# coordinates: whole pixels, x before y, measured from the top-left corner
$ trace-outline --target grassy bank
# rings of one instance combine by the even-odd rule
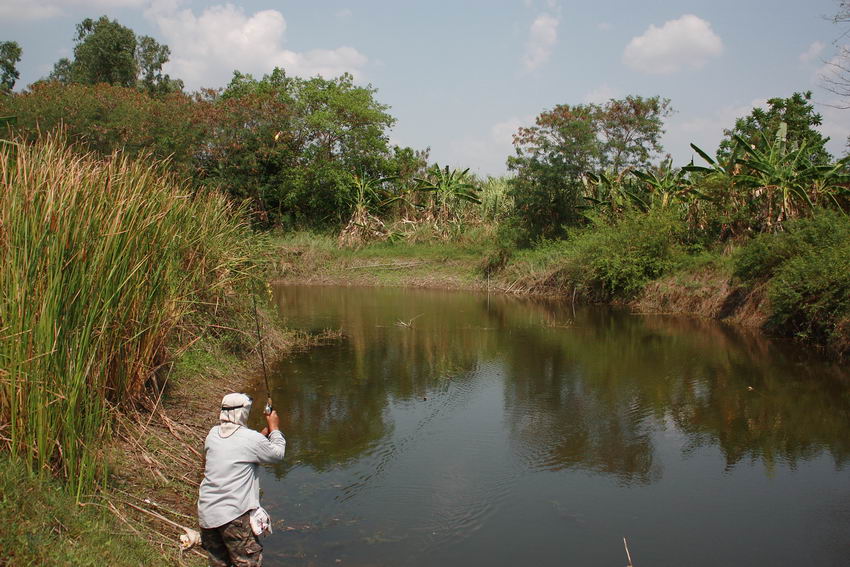
[[[377,242],[355,248],[341,247],[334,236],[304,232],[277,235],[271,240],[277,250],[278,260],[274,268],[279,281],[315,284],[394,286],[466,289],[478,289],[487,284],[481,280],[481,262],[493,251],[492,228],[478,227],[458,237],[447,240],[427,237]]]
[[[256,348],[249,301],[252,282],[262,274],[262,244],[247,227],[245,212],[215,192],[194,193],[155,162],[132,162],[118,155],[106,160],[81,152],[54,137],[34,143],[0,142],[0,290],[0,444],[4,486],[21,485],[21,490],[3,491],[3,506],[52,512],[5,524],[0,531],[0,564],[85,564],[86,557],[116,565],[145,565],[153,557],[174,554],[177,536],[172,527],[135,521],[128,500],[180,493],[179,524],[191,526],[192,488],[199,470],[198,432],[169,419],[163,401],[185,389],[206,401],[190,377],[192,368],[231,371]],[[106,542],[113,531],[118,543],[123,536],[156,542],[157,546],[120,545]],[[158,462],[182,468],[179,478],[169,479],[159,468]],[[209,395],[213,397],[232,384],[221,382]],[[159,481],[146,483],[146,467]],[[297,343],[298,337],[283,338],[279,344]],[[163,426],[169,438],[159,434],[155,421]],[[140,510],[137,516],[154,517]]]
[[[78,505],[74,497],[55,479],[32,476],[23,462],[9,459],[5,454],[0,460],[0,513],[6,520],[4,529],[0,531],[0,562],[4,565],[56,565],[93,566],[106,565],[130,566],[162,564],[162,556],[157,550],[125,528],[116,528],[114,516],[106,510],[104,501],[93,501],[83,506]]]
[[[150,393],[133,408],[114,415],[113,436],[104,446],[103,457],[110,473],[99,490],[83,495],[78,501],[62,482],[49,476],[31,474],[23,461],[0,457],[0,510],[6,517],[24,513],[26,521],[6,523],[0,531],[0,558],[9,565],[109,565],[133,567],[152,564],[206,565],[204,558],[198,552],[180,552],[177,545],[182,526],[196,529],[195,504],[203,469],[201,453],[206,432],[217,420],[216,408],[225,392],[247,390],[260,379],[258,346],[251,335],[254,323],[249,300],[240,305],[244,310],[207,329],[162,375],[164,390]],[[295,350],[301,350],[334,338],[332,333],[313,335],[283,329],[273,311],[261,305],[260,314],[266,357],[276,357]],[[239,326],[222,329],[225,324]]]

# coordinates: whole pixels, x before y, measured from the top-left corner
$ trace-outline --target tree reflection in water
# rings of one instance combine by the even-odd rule
[[[530,470],[580,469],[614,476],[621,484],[651,484],[664,474],[655,442],[657,432],[673,431],[684,438],[684,452],[717,445],[729,469],[744,459],[762,463],[769,472],[779,462],[792,466],[827,451],[839,467],[845,464],[850,447],[850,391],[845,373],[787,343],[775,343],[716,323],[657,316],[636,316],[601,308],[572,309],[565,303],[505,297],[485,297],[462,293],[310,287],[278,287],[275,292],[288,326],[307,329],[341,328],[346,336],[341,342],[282,360],[275,368],[275,398],[284,413],[286,433],[294,439],[287,462],[277,473],[283,474],[297,463],[322,471],[344,466],[377,451],[387,458],[399,447],[391,408],[437,396],[497,367],[502,378],[504,422],[513,451]],[[396,324],[414,319],[409,327]]]

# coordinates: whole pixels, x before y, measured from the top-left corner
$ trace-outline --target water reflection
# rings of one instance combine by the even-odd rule
[[[391,290],[279,287],[276,296],[289,326],[311,329],[342,328],[346,338],[340,343],[282,361],[276,368],[276,394],[285,412],[285,428],[299,443],[286,468],[296,462],[321,470],[344,466],[399,442],[390,410],[392,406],[448,396],[486,367],[488,373],[503,375],[504,422],[514,454],[531,470],[581,469],[614,476],[622,483],[652,483],[663,474],[663,464],[655,457],[657,433],[665,430],[685,437],[685,454],[707,446],[720,447],[728,469],[745,460],[761,462],[770,471],[779,461],[791,465],[828,451],[838,467],[846,462],[850,448],[850,401],[845,377],[839,369],[808,357],[790,344],[777,344],[719,324],[656,316],[637,317],[613,311],[592,308],[572,309],[564,303],[439,292]]]
[[[276,296],[288,325],[305,330],[342,329],[344,340],[284,359],[275,365],[272,385],[289,443],[286,462],[263,478],[264,504],[283,524],[265,543],[269,561],[281,565],[512,565],[615,564],[622,562],[621,537],[628,535],[642,564],[745,565],[845,565],[847,535],[850,531],[850,495],[843,468],[850,443],[850,389],[843,371],[786,343],[778,343],[722,325],[680,318],[636,316],[605,309],[575,309],[562,303],[448,292],[317,287],[280,287]]]

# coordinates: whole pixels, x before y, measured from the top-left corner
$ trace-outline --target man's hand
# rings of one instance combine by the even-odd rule
[[[263,430],[263,434],[267,435],[271,432],[279,429],[279,417],[276,411],[273,410],[270,414],[266,415],[265,416],[268,426],[268,427]]]

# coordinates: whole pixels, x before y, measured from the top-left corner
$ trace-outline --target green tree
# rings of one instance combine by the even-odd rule
[[[279,68],[260,80],[237,72],[223,93],[210,93],[212,134],[201,160],[201,172],[210,182],[219,183],[235,196],[252,199],[261,218],[270,224],[337,225],[349,219],[352,208],[349,200],[351,173],[355,172],[372,177],[384,177],[394,174],[386,130],[396,122],[387,112],[388,107],[375,100],[375,88],[355,86],[349,74],[334,79],[289,77]]]
[[[91,84],[104,83],[127,87],[136,87],[152,95],[162,95],[183,90],[183,83],[163,73],[163,67],[169,60],[170,50],[167,45],[159,44],[154,38],[147,36],[137,37],[133,30],[103,16],[96,20],[86,19],[77,25],[76,43],[73,60],[63,58],[56,62],[48,79],[65,84],[76,83]]]
[[[809,165],[813,164],[820,165],[829,163],[832,159],[825,146],[829,139],[823,136],[816,128],[822,124],[822,116],[815,112],[811,102],[812,92],[808,91],[803,93],[795,93],[789,98],[772,98],[767,101],[768,109],[754,108],[748,116],[738,119],[732,129],[724,131],[725,136],[721,143],[717,154],[720,159],[729,158],[737,142],[735,136],[741,137],[749,146],[766,153],[782,123],[787,124],[787,138],[788,148],[793,150],[805,147],[804,154]]]
[[[661,138],[664,132],[663,121],[673,113],[669,99],[663,99],[658,96],[646,98],[639,96],[630,95],[622,99],[612,99],[601,105],[595,105],[597,128],[601,145],[600,152],[601,156],[599,168],[608,169],[618,172],[627,167],[647,168],[651,163],[652,159],[662,153]]]
[[[11,91],[20,75],[16,67],[18,62],[21,60],[22,50],[18,43],[13,41],[0,42],[0,93]]]
[[[74,49],[74,60],[71,66],[71,76],[74,81],[88,84],[105,83],[129,87],[136,85],[138,70],[136,55],[137,40],[133,31],[114,20],[110,21],[105,15],[96,20],[87,18],[77,25],[76,45]]]
[[[628,167],[647,167],[655,156],[661,153],[660,139],[663,132],[663,121],[672,111],[668,99],[630,96],[619,100],[613,99],[603,104],[559,105],[538,115],[534,126],[519,129],[514,138],[516,155],[508,158],[507,167],[517,175],[511,180],[510,194],[516,203],[516,225],[521,228],[520,239],[526,241],[541,237],[552,238],[563,236],[567,226],[580,222],[584,173],[609,169],[616,171]]]
[[[135,54],[138,71],[138,87],[152,94],[162,94],[183,90],[183,82],[178,79],[171,79],[169,75],[163,73],[163,65],[169,61],[170,50],[167,45],[160,44],[153,38],[149,36],[139,36]]]
[[[54,64],[53,69],[48,77],[48,81],[52,82],[56,82],[64,84],[70,84],[73,80],[73,65],[70,59],[66,58],[62,58]]]

